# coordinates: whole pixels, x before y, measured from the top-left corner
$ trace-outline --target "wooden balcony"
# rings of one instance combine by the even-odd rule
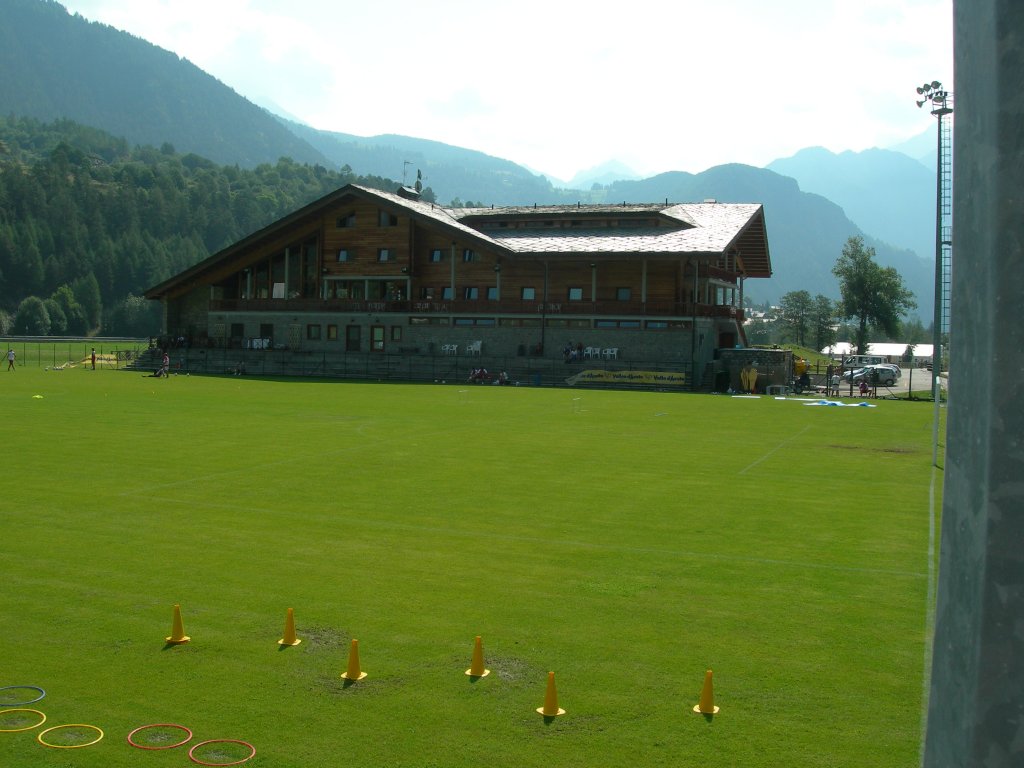
[[[724,305],[693,304],[677,302],[603,301],[575,301],[547,302],[510,300],[500,301],[476,300],[450,300],[446,301],[418,300],[276,299],[240,299],[236,300],[210,300],[210,311],[262,313],[266,312],[311,313],[395,313],[419,315],[488,315],[541,317],[545,316],[632,317],[707,317],[732,318],[742,323],[745,316],[741,308]]]

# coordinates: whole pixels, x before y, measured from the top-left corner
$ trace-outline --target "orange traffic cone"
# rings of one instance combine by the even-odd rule
[[[301,643],[301,639],[297,638],[295,632],[293,612],[293,608],[288,608],[286,618],[284,636],[278,643],[283,646],[294,646]]]
[[[341,678],[351,681],[361,680],[367,676],[367,673],[361,671],[360,667],[358,647],[358,640],[352,638],[351,642],[347,668],[346,672],[342,673]]]
[[[714,705],[714,701],[712,675],[712,670],[707,669],[699,703],[693,707],[693,712],[709,715],[717,714],[719,711],[719,707]]]
[[[476,635],[470,670],[466,670],[465,674],[474,677],[483,677],[488,675],[491,671],[484,667],[484,662],[483,658],[481,637]]]
[[[544,706],[535,710],[539,713],[546,717],[552,717],[565,714],[565,710],[558,707],[557,694],[555,683],[555,672],[549,672],[546,692]]]
[[[183,624],[180,611],[180,606],[175,604],[173,610],[172,634],[164,640],[170,644],[181,644],[189,642],[191,638],[184,634]]]

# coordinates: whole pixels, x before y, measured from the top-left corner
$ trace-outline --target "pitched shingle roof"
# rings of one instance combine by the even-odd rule
[[[157,298],[220,265],[261,240],[273,236],[349,196],[374,199],[386,207],[401,209],[418,219],[431,221],[467,242],[505,252],[510,256],[526,254],[557,254],[618,255],[641,254],[669,256],[714,256],[730,249],[738,252],[747,276],[771,277],[771,268],[762,206],[755,204],[714,203],[526,206],[454,209],[358,185],[347,185],[246,237],[146,292],[147,298]],[[487,222],[535,221],[539,219],[573,219],[574,226],[543,228],[487,227]],[[650,225],[613,227],[596,225],[612,217]],[[594,226],[585,226],[587,219],[594,220]]]

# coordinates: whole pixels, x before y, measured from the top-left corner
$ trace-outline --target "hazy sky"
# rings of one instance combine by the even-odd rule
[[[560,179],[614,159],[645,175],[671,170],[698,172],[727,161],[759,166],[812,145],[837,151],[893,145],[931,128],[935,119],[914,105],[916,85],[937,79],[952,89],[952,0],[638,0],[628,3],[593,0],[207,0],[59,0],[71,12],[122,29],[180,55],[256,103],[319,128],[366,136],[394,133],[441,141],[508,159]]]

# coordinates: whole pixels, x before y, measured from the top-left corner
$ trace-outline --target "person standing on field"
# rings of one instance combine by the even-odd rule
[[[96,352],[95,348],[92,348],[91,356],[91,360],[92,370],[96,370]]]
[[[8,371],[15,370],[15,360],[16,356],[13,348],[9,348],[7,355],[8,365]]]

